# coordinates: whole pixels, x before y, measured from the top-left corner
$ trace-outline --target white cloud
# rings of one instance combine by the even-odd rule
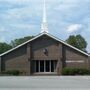
[[[2,1],[12,3],[24,3],[22,2],[26,3],[24,2],[30,2],[32,0],[0,0],[2,3]]]
[[[0,0],[0,35],[0,41],[8,40],[8,41],[12,39],[27,35],[32,35],[38,33],[40,30],[40,24],[42,17],[43,4],[43,0]],[[84,36],[87,40],[89,44],[88,46],[89,48],[90,47],[90,41],[89,37],[90,29],[90,17],[89,19],[90,11],[90,1],[88,0],[53,0],[46,0],[47,16],[49,28],[50,33],[52,33],[58,37],[64,39],[69,35],[73,33],[73,32],[78,33]],[[90,50],[90,49],[88,48],[89,52]]]
[[[0,27],[0,32],[5,32],[7,30],[3,27]]]
[[[24,24],[9,24],[13,27],[21,29],[19,30],[24,29],[29,29],[32,30],[35,26],[36,28],[36,25]]]
[[[6,41],[5,37],[0,37],[0,42],[5,42]]]
[[[67,31],[70,33],[75,32],[81,29],[82,27],[82,25],[80,24],[73,24],[67,27]]]

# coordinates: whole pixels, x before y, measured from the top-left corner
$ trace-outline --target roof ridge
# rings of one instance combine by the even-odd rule
[[[20,47],[32,41],[45,34],[46,35],[47,35],[52,38],[66,45],[67,46],[72,48],[75,49],[75,50],[80,52],[88,56],[90,56],[89,54],[76,48],[77,47],[74,47],[71,45],[60,39],[54,36],[49,33],[45,32],[41,33],[37,35],[33,38],[15,47],[1,54],[0,55],[1,56],[2,56]]]

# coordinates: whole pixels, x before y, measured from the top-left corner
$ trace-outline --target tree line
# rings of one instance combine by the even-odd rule
[[[85,52],[88,52],[86,50],[87,44],[86,40],[80,35],[71,35],[64,41],[71,45]],[[19,45],[27,41],[28,40],[32,39],[34,36],[27,36],[27,37],[16,39],[11,41],[9,44],[5,42],[1,43],[3,42],[0,42],[0,54],[1,54]]]
[[[32,39],[34,36],[28,36],[26,37],[13,40],[11,40],[11,42],[9,44],[5,42],[0,42],[0,54],[1,54],[17,46],[27,41],[28,40]]]

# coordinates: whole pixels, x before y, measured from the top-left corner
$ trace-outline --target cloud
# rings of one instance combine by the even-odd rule
[[[6,41],[8,40],[9,41],[16,38],[22,37],[26,35],[35,35],[39,33],[40,31],[40,27],[42,19],[43,5],[43,0],[0,0],[0,33],[1,41],[6,40]],[[67,39],[70,34],[75,33],[80,34],[84,36],[88,43],[88,46],[89,48],[90,46],[90,41],[89,37],[90,29],[90,1],[88,0],[53,0],[46,0],[47,16],[48,25],[49,29],[49,32],[55,35],[63,40]],[[90,51],[90,49],[88,48],[89,51]]]
[[[35,27],[37,27],[37,25],[24,24],[10,24],[11,26],[15,28],[19,28],[21,30],[26,29],[27,30],[31,30]]]
[[[72,33],[77,31],[81,29],[82,27],[82,25],[80,24],[73,24],[67,27],[67,32]]]
[[[3,27],[0,27],[0,32],[5,32],[7,30]]]
[[[0,37],[0,42],[5,42],[6,41],[5,37]]]

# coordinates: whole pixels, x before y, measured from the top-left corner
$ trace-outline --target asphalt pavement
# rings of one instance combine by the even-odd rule
[[[88,76],[32,76],[28,77],[0,77],[0,90],[90,90],[90,77]]]

